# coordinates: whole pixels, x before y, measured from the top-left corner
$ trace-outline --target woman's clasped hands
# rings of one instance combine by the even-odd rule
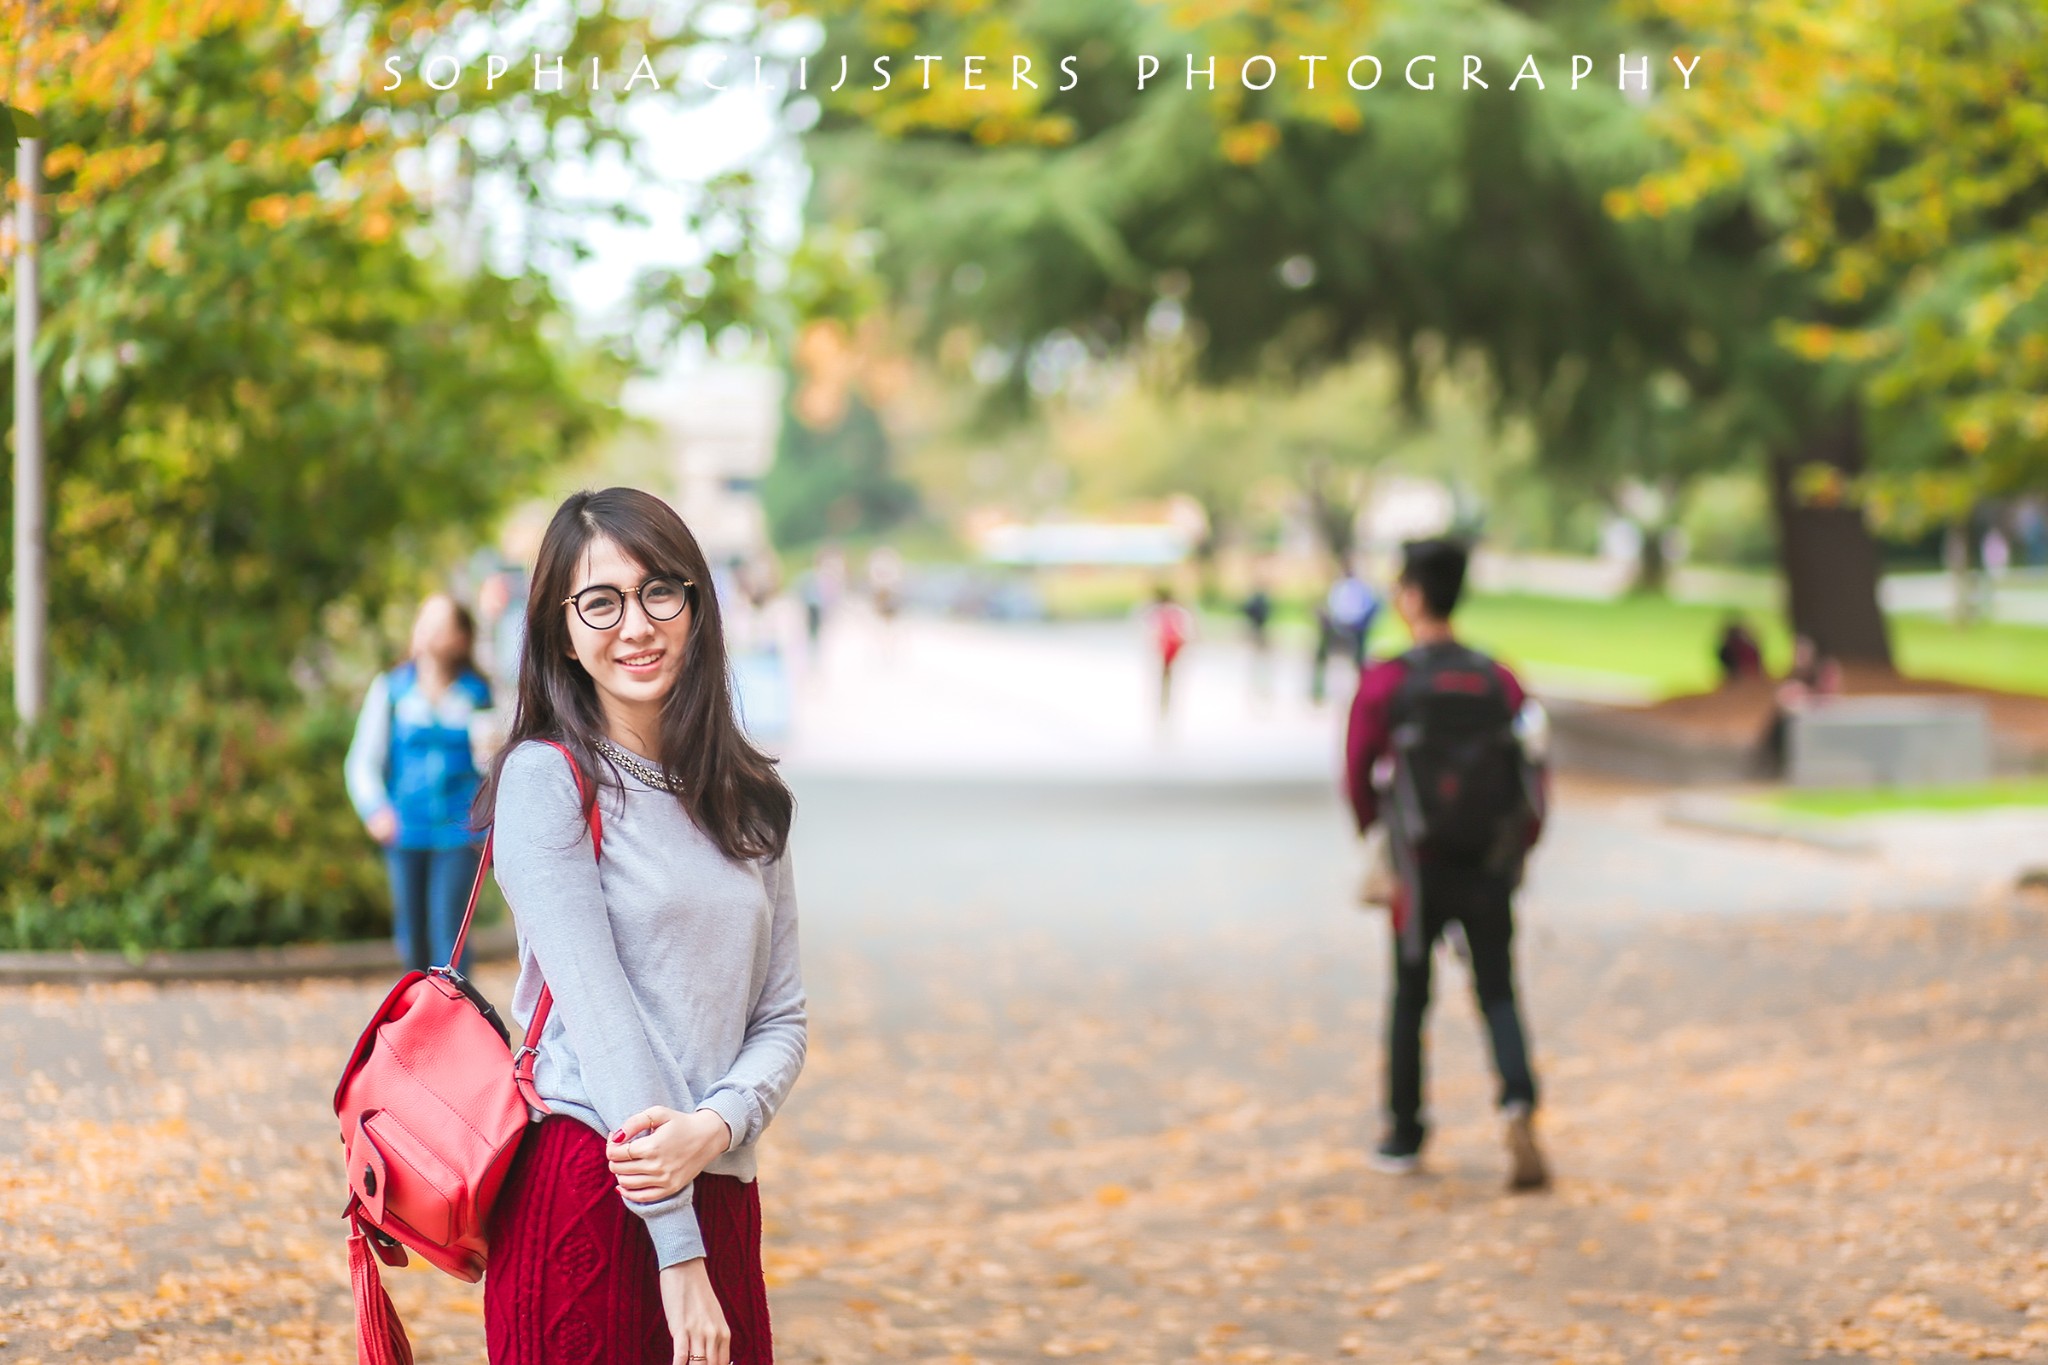
[[[685,1114],[663,1106],[653,1106],[628,1118],[607,1140],[606,1157],[622,1197],[635,1203],[652,1203],[669,1197],[688,1187],[711,1161],[731,1148],[732,1134],[724,1119],[709,1108]]]

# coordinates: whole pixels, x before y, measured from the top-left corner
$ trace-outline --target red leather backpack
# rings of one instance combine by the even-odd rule
[[[359,1039],[342,1073],[334,1098],[348,1170],[349,1253],[361,1365],[412,1365],[411,1347],[380,1279],[375,1257],[396,1268],[408,1264],[408,1248],[431,1264],[468,1282],[481,1280],[488,1256],[488,1220],[529,1121],[529,1109],[548,1111],[532,1084],[537,1046],[553,1003],[545,984],[518,1052],[510,1048],[508,1031],[487,999],[456,970],[492,855],[489,837],[448,965],[407,973],[390,992]],[[601,816],[594,806],[589,817],[593,848],[601,848]],[[567,750],[556,744],[570,764],[581,794],[586,782]]]

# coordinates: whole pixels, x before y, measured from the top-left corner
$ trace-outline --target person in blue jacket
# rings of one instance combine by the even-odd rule
[[[435,595],[423,602],[412,632],[410,658],[372,682],[361,709],[346,762],[347,784],[352,803],[369,833],[384,849],[392,887],[395,937],[400,960],[417,971],[448,961],[480,858],[480,836],[471,826],[470,810],[481,780],[472,752],[471,721],[492,706],[490,688],[473,662],[475,627],[469,611],[448,595]]]

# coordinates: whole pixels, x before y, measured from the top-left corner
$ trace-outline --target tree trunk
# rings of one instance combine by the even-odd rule
[[[1311,518],[1333,560],[1341,568],[1349,564],[1355,548],[1358,510],[1356,503],[1331,488],[1332,479],[1329,461],[1318,459],[1310,462],[1305,482]]]
[[[1945,534],[1943,545],[1943,563],[1949,574],[1952,597],[1950,618],[1953,625],[1964,626],[1972,624],[1976,618],[1980,595],[1972,565],[1967,524],[1950,525]]]
[[[1641,538],[1634,578],[1629,590],[1631,594],[1643,596],[1664,596],[1668,591],[1672,566],[1666,551],[1666,535],[1669,528],[1639,524]]]
[[[1192,550],[1197,576],[1196,601],[1201,607],[1213,609],[1224,603],[1220,576],[1220,559],[1224,547],[1236,539],[1236,529],[1231,510],[1219,500],[1201,499],[1206,528]]]
[[[1801,468],[1821,464],[1852,480],[1865,463],[1859,413],[1851,406],[1812,431],[1802,449],[1776,451],[1771,460],[1772,495],[1778,530],[1779,556],[1787,593],[1787,613],[1794,632],[1811,638],[1821,654],[1843,662],[1893,667],[1887,626],[1878,600],[1879,559],[1877,546],[1860,508],[1849,495],[1801,498],[1799,490]]]

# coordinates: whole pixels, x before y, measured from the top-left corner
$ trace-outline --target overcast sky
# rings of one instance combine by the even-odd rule
[[[592,332],[619,327],[634,278],[649,267],[694,265],[706,249],[685,227],[694,190],[722,173],[750,165],[763,185],[764,227],[771,249],[795,246],[808,177],[779,93],[752,89],[751,62],[704,47],[691,52],[683,78],[658,91],[641,88],[632,96],[632,115],[654,183],[642,184],[614,159],[559,164],[553,192],[565,199],[627,200],[648,220],[642,227],[588,221],[583,234],[594,255],[580,263],[565,258],[544,264],[580,322]],[[431,50],[459,61],[472,74],[489,52],[551,51],[548,30],[562,30],[574,0],[528,0],[495,30],[471,24]],[[361,51],[371,36],[367,15],[343,21],[340,0],[292,0],[309,22],[325,30],[338,99],[346,99],[342,73],[360,69]],[[478,184],[476,210],[510,241],[516,241],[520,208],[511,185]],[[739,36],[754,23],[748,0],[706,5],[691,16],[701,32]],[[817,48],[823,32],[812,20],[793,20],[779,26],[768,42],[775,51],[791,56]],[[453,170],[453,161],[437,164],[453,148],[444,145],[413,170],[429,184]],[[564,51],[572,93],[583,58]],[[707,76],[731,85],[730,91],[712,96],[705,87]],[[629,72],[604,70],[603,81],[615,90]],[[423,78],[409,60],[398,74],[412,82]]]
[[[724,172],[750,165],[768,188],[767,232],[775,246],[793,247],[799,233],[807,175],[795,137],[778,127],[779,101],[775,95],[736,88],[703,104],[684,109],[677,100],[650,96],[639,101],[632,115],[656,172],[656,184],[635,188],[623,167],[597,164],[565,168],[561,188],[568,193],[625,193],[650,221],[645,228],[592,222],[588,236],[595,257],[557,272],[564,292],[579,317],[596,326],[618,317],[635,275],[650,266],[689,265],[700,259],[705,247],[682,228],[692,190]]]

